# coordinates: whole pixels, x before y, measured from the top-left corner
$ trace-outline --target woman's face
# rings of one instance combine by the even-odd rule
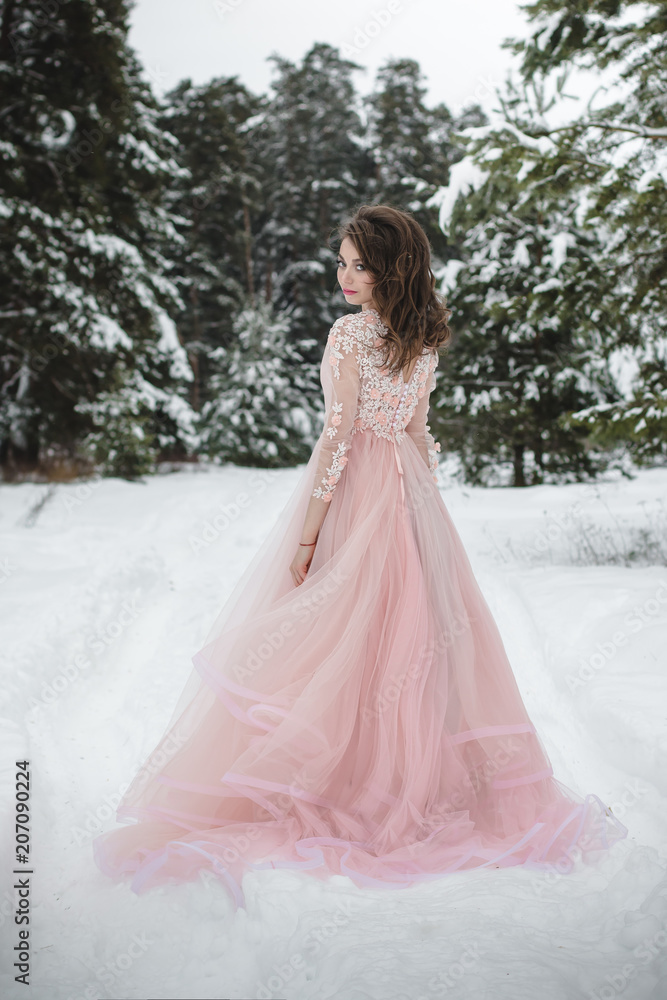
[[[358,252],[351,240],[347,237],[342,241],[337,260],[337,279],[348,303],[361,306],[363,309],[376,307],[372,297],[372,291],[374,280],[365,269],[360,261]]]

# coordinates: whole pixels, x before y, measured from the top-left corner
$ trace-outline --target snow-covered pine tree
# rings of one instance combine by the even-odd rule
[[[388,204],[413,214],[427,234],[433,253],[434,270],[439,270],[452,254],[452,250],[439,224],[438,192],[449,183],[450,165],[462,157],[462,151],[452,143],[451,132],[460,126],[444,103],[429,109],[425,103],[426,89],[423,75],[417,62],[410,59],[389,59],[378,72],[373,92],[364,101],[367,118],[366,142],[374,167],[368,186],[368,201]]]
[[[667,77],[667,22],[663,0],[591,0],[587,2],[538,0],[524,7],[534,28],[530,38],[509,41],[508,46],[521,56],[523,80],[537,87],[553,86],[565,96],[572,71],[590,69],[606,75],[606,84],[578,115],[568,114],[565,121],[528,120],[520,126],[530,135],[542,137],[549,160],[560,159],[563,182],[575,173],[586,182],[579,184],[587,203],[586,222],[604,236],[599,256],[582,262],[582,282],[600,286],[600,309],[614,313],[613,335],[606,337],[599,357],[620,376],[623,391],[618,399],[603,400],[563,419],[564,426],[584,428],[592,442],[608,447],[621,444],[641,463],[667,457],[667,144],[667,113],[664,84]]]
[[[248,135],[253,160],[262,167],[262,209],[252,220],[256,282],[256,291],[279,312],[289,311],[291,341],[299,353],[314,367],[319,363],[327,329],[347,308],[336,282],[335,254],[329,243],[333,228],[363,199],[370,163],[362,141],[363,128],[358,112],[359,100],[350,77],[355,64],[341,58],[338,50],[324,43],[316,43],[298,66],[278,56],[271,57],[277,74]],[[319,396],[319,387],[313,378],[311,393]]]
[[[203,402],[211,398],[207,380],[215,367],[209,360],[209,352],[214,348],[230,345],[235,317],[254,296],[251,219],[257,214],[262,185],[257,166],[248,159],[245,132],[259,103],[236,78],[217,79],[197,87],[186,79],[164,97],[165,110],[160,123],[179,140],[178,157],[188,173],[176,178],[165,193],[164,206],[178,217],[177,228],[183,238],[171,242],[164,253],[170,260],[170,275],[184,302],[184,308],[177,318],[177,324],[195,376],[191,385],[191,404],[198,412]]]
[[[587,286],[587,263],[602,250],[594,232],[582,226],[577,213],[578,203],[559,179],[557,170],[546,171],[538,142],[532,144],[495,118],[486,126],[470,129],[459,138],[468,144],[468,156],[483,173],[478,187],[455,200],[449,228],[451,238],[463,248],[463,262],[448,290],[454,312],[450,322],[454,335],[435,399],[434,427],[449,449],[458,452],[467,478],[477,484],[509,480],[497,467],[510,470],[509,482],[517,486],[588,478],[605,465],[605,457],[589,450],[584,429],[562,426],[562,415],[614,396],[614,383],[599,359],[600,340],[611,319],[598,307],[597,290]]]
[[[270,304],[257,299],[238,314],[234,322],[233,337],[229,345],[214,349],[208,357],[218,370],[210,378],[211,398],[204,404],[201,414],[202,449],[212,458],[245,466],[278,467],[308,461],[316,437],[319,412],[310,402],[311,382],[302,358],[290,343],[290,317],[273,311]]]
[[[0,74],[2,81],[3,170],[0,197],[3,225],[0,240],[0,316],[2,320],[0,431],[0,461],[7,475],[15,468],[44,469],[54,449],[71,458],[77,468],[93,460],[103,472],[132,476],[152,467],[157,457],[184,453],[196,444],[193,428],[194,415],[186,401],[188,381],[193,377],[171,315],[180,304],[177,289],[163,276],[167,266],[159,250],[174,225],[161,206],[162,189],[182,170],[172,156],[176,140],[157,126],[157,106],[126,41],[129,4],[124,0],[69,0],[65,4],[6,0],[0,9]]]

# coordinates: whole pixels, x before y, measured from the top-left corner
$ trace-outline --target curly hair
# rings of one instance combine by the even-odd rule
[[[336,229],[332,244],[339,246],[346,237],[353,243],[363,265],[374,282],[372,293],[380,317],[387,328],[384,363],[390,374],[397,374],[426,348],[436,351],[450,342],[451,334],[447,321],[452,312],[446,306],[444,297],[435,290],[436,280],[431,268],[431,248],[425,232],[412,215],[385,204],[365,204],[357,207],[353,214]]]

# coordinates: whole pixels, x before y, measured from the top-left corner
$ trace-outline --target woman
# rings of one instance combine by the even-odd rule
[[[361,207],[339,231],[338,280],[347,302],[361,308],[336,320],[330,331],[320,367],[326,413],[323,431],[296,489],[210,631],[163,738],[122,799],[117,816],[139,821],[99,836],[94,843],[95,861],[113,879],[131,873],[133,890],[193,878],[208,868],[226,882],[237,905],[245,905],[240,883],[245,870],[276,867],[307,869],[322,879],[332,872],[349,875],[357,885],[392,886],[411,884],[466,868],[517,866],[564,871],[627,835],[627,830],[593,793],[583,800],[555,779],[547,755],[522,701],[497,628],[434,480],[438,452],[426,422],[439,348],[449,340],[448,311],[436,293],[427,236],[410,214],[379,205]]]

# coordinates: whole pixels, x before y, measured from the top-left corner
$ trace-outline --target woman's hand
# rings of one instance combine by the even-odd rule
[[[296,586],[300,585],[305,579],[310,565],[315,548],[315,545],[306,546],[299,544],[296,554],[290,566],[290,571]]]
[[[319,536],[320,531],[331,504],[311,496],[308,504],[300,538],[312,543],[304,545],[300,542],[295,556],[290,567],[290,572],[297,587],[305,580]]]

